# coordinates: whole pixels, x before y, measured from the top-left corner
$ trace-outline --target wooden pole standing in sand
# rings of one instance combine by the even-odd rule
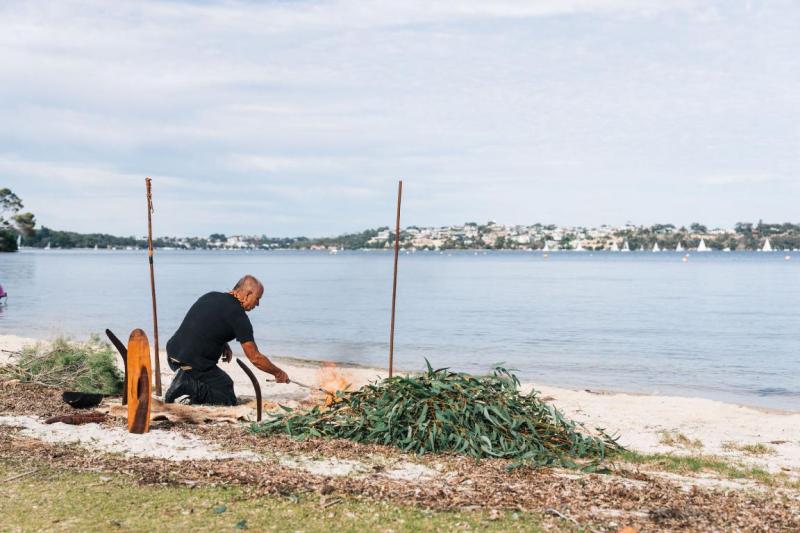
[[[146,177],[147,208],[148,220],[148,257],[149,261],[153,316],[154,332],[154,362],[155,384],[155,391],[157,396],[161,396],[162,392],[160,366],[157,313],[155,285],[154,280],[153,246],[152,241],[152,219],[153,207],[151,185],[151,177]]]
[[[402,187],[403,183],[400,179],[398,186],[398,194],[396,218],[395,248],[394,253],[394,265],[391,314],[390,333],[389,368],[389,377],[393,377],[393,363],[394,341],[395,319],[396,303],[397,281],[398,262],[400,239],[400,218],[402,194]]]

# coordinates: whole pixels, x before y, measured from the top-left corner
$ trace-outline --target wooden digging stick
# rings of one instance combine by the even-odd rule
[[[390,334],[389,363],[389,377],[393,377],[393,362],[394,342],[396,303],[397,281],[398,262],[400,238],[400,218],[402,194],[402,187],[403,183],[400,179],[398,186],[398,194],[396,218],[395,248],[394,253],[394,264],[391,313]]]
[[[152,240],[152,219],[153,207],[151,185],[151,178],[146,176],[147,211],[148,219],[148,253],[152,301],[152,307],[154,331],[154,362],[155,384],[155,390],[157,397],[162,395],[158,333],[156,295],[154,279],[153,247]]]
[[[127,405],[127,385],[128,381],[127,360],[127,348],[116,336],[109,328],[104,331],[109,339],[118,351],[123,361],[124,373],[124,381],[122,399],[122,405]]]
[[[257,412],[257,422],[261,422],[262,418],[262,410],[263,406],[262,401],[262,394],[260,386],[256,377],[252,371],[248,367],[241,359],[237,358],[236,362],[249,378],[253,385],[256,398]]]

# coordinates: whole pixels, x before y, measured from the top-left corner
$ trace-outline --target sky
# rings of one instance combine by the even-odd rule
[[[130,235],[146,234],[145,176],[153,177],[155,235],[205,236],[211,233],[324,236],[393,224],[398,179],[404,179],[403,225],[445,225],[490,219],[509,224],[552,223],[566,225],[692,223],[729,227],[739,221],[800,221],[800,3],[791,1],[498,0],[366,2],[362,0],[316,1],[0,1],[0,186],[13,189],[42,224],[57,229]]]

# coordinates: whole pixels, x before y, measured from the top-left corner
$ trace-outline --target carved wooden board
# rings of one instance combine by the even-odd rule
[[[141,329],[136,329],[131,334],[128,342],[126,368],[127,372],[127,400],[128,428],[130,433],[142,434],[147,432],[149,428],[152,373],[149,343],[147,336]]]

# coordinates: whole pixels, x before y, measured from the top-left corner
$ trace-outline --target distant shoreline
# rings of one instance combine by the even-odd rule
[[[560,250],[589,251],[653,251],[668,250],[686,252],[763,250],[800,251],[800,223],[736,223],[733,228],[710,227],[697,223],[679,227],[673,224],[606,226],[559,226],[552,224],[500,224],[491,220],[481,224],[474,222],[439,227],[407,226],[399,232],[400,247],[409,250],[530,250],[546,252]],[[270,237],[266,235],[229,235],[213,233],[206,237],[157,237],[152,240],[153,246],[160,249],[248,249],[252,250],[295,249],[313,249],[331,251],[371,249],[380,250],[393,248],[396,237],[391,229],[384,226],[356,232],[324,237]],[[44,226],[23,239],[17,238],[17,244],[38,248],[144,248],[148,246],[147,237],[119,236],[101,233],[84,233],[56,230]]]
[[[449,248],[436,250],[432,249],[401,248],[401,253],[423,253],[436,254],[453,253],[466,254],[509,253],[534,253],[580,255],[602,254],[607,255],[645,255],[652,256],[662,254],[694,255],[719,254],[763,254],[767,256],[779,256],[783,254],[795,254],[800,253],[800,249],[788,250],[774,250],[767,252],[757,249],[731,250],[727,251],[714,249],[703,252],[695,250],[660,250],[656,252],[649,250],[632,250],[628,252],[607,250],[582,250],[562,249],[548,250],[528,248],[504,249],[473,249]],[[261,253],[276,252],[312,252],[330,255],[331,250],[327,249],[309,248],[192,248],[167,247],[154,247],[155,251],[198,252],[219,252],[226,253],[233,252],[250,253],[257,252]],[[79,247],[52,247],[48,249],[37,247],[27,247],[23,246],[16,252],[10,253],[33,252],[81,251],[94,252],[146,251],[147,247],[113,247],[105,248]],[[335,253],[353,252],[387,254],[392,254],[393,250],[389,249],[367,248],[337,250]]]

